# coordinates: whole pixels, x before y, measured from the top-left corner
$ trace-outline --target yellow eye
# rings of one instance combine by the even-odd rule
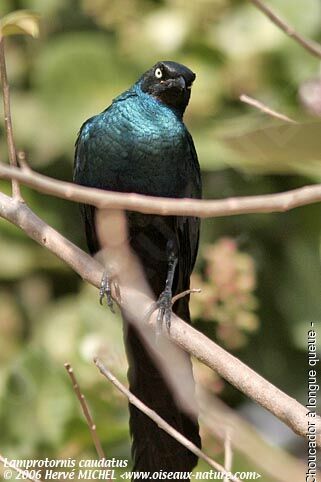
[[[163,74],[161,69],[159,67],[155,69],[155,77],[158,79],[162,78]]]

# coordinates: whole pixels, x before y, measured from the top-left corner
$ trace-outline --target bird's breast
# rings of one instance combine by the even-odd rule
[[[106,135],[106,149],[110,150],[104,154],[109,181],[116,185],[111,187],[127,192],[135,192],[157,196],[173,197],[189,195],[186,191],[189,182],[187,164],[191,161],[188,141],[186,135],[186,130],[182,122],[171,112],[152,112],[145,108],[138,109],[130,105],[123,106],[122,112],[116,112],[113,119],[108,119],[109,124],[113,126]]]

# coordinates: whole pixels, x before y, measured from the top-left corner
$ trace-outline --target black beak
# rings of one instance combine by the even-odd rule
[[[186,88],[186,82],[183,76],[179,76],[164,82],[165,83],[166,83],[168,87],[172,88],[173,87],[181,91],[185,90]]]

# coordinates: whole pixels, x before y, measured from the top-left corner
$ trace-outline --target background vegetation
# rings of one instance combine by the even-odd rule
[[[321,92],[320,63],[282,33],[248,2],[238,0],[1,0],[0,15],[19,8],[35,9],[42,15],[40,40],[14,37],[7,41],[7,61],[12,93],[13,120],[17,145],[27,150],[31,165],[38,171],[60,179],[71,180],[74,142],[79,128],[84,120],[103,109],[157,60],[172,59],[187,64],[198,74],[186,120],[195,142],[203,172],[205,197],[214,198],[277,192],[321,181],[321,143],[320,138]],[[62,263],[6,222],[0,220],[0,415],[1,451],[10,458],[71,457],[95,457],[90,437],[63,367],[64,361],[72,362],[92,410],[106,454],[111,457],[128,458],[130,450],[126,401],[102,380],[90,360],[97,351],[107,358],[116,374],[125,381],[126,366],[119,318],[99,306],[97,291],[86,285]],[[194,295],[192,307],[196,326],[224,345],[269,380],[304,404],[306,400],[307,332],[310,321],[320,322],[321,305],[320,236],[321,205],[313,205],[282,214],[259,214],[203,221],[201,245],[194,285],[203,288],[202,295]],[[229,386],[208,375],[198,366],[198,375],[230,405],[250,419],[270,440],[299,454],[304,452],[304,445],[287,430]],[[77,205],[24,190],[24,195],[36,213],[80,246],[85,246]],[[321,6],[318,0],[274,0],[270,2],[303,34],[321,42]],[[295,118],[304,120],[305,125],[280,127],[280,123],[239,102],[240,93],[252,95]],[[208,438],[205,447],[219,458],[222,451],[221,442]],[[5,136],[2,123],[0,151],[1,159],[6,158]],[[248,469],[253,466],[240,456],[234,466]],[[1,190],[9,191],[9,183],[0,182]]]

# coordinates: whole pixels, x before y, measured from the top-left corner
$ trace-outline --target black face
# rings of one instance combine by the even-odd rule
[[[141,87],[143,91],[152,95],[169,106],[175,109],[183,115],[185,109],[188,104],[190,97],[192,84],[196,76],[192,71],[185,66],[171,61],[161,61],[156,64],[142,76],[141,83]]]

